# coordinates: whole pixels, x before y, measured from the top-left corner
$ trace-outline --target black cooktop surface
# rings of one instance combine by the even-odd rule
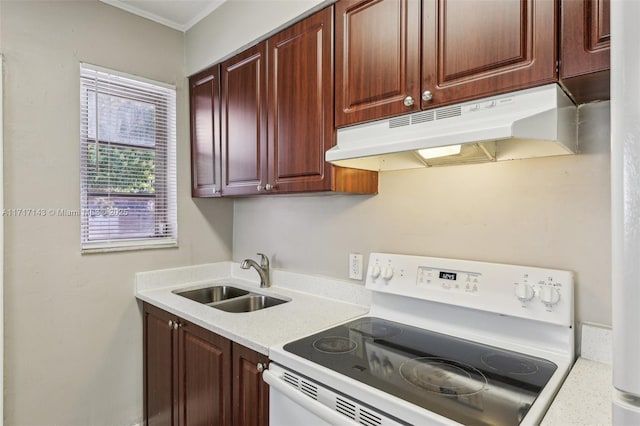
[[[374,317],[364,317],[284,345],[284,349],[289,352],[426,409],[467,425],[518,425],[557,368],[556,365],[546,360]]]

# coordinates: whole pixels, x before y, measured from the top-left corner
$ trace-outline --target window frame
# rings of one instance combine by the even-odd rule
[[[177,95],[175,86],[86,63],[80,63],[80,212],[81,232],[80,241],[82,253],[160,248],[165,247],[178,247],[177,209],[177,160],[176,156],[177,144],[176,135]],[[121,193],[116,191],[98,192],[91,192],[90,176],[89,147],[93,144],[97,156],[102,148],[118,147],[129,149],[154,152],[154,193]],[[131,101],[154,105],[155,123],[162,122],[161,126],[154,126],[154,146],[101,139],[98,131],[100,116],[98,100],[101,94]],[[137,237],[126,236],[118,237],[118,228],[108,229],[109,236],[105,238],[89,239],[90,233],[91,197],[104,197],[108,199],[118,199],[129,198],[139,200],[154,199],[153,226],[153,235]],[[95,97],[95,119],[96,133],[90,137],[90,95]],[[91,78],[95,79],[95,84],[88,83]]]

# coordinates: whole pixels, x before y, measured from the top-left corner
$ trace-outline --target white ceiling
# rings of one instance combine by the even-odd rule
[[[99,0],[101,1],[129,12],[149,19],[178,30],[185,31],[209,14],[227,0]]]

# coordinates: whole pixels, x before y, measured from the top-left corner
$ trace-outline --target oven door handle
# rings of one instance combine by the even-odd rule
[[[337,426],[353,426],[359,424],[354,421],[319,402],[304,394],[285,382],[282,377],[268,370],[263,371],[262,376],[264,381],[277,391],[300,406],[311,412],[332,425]]]

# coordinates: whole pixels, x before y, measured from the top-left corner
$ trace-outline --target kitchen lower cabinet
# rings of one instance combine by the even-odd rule
[[[557,3],[552,0],[341,0],[336,5],[336,126],[339,127],[522,89],[557,81]]]
[[[145,424],[149,426],[160,426],[178,424],[177,390],[178,374],[177,357],[178,353],[177,336],[173,329],[173,322],[177,317],[150,305],[144,304],[144,322],[143,326],[144,334],[144,414]]]
[[[269,414],[269,387],[262,379],[261,375],[262,369],[267,367],[269,361],[267,357],[234,342],[232,349],[233,355],[233,379],[234,383],[233,392],[233,414],[234,424],[246,426],[260,426],[268,424]]]
[[[268,421],[268,390],[263,382],[257,367],[257,363],[268,364],[268,358],[152,305],[143,303],[144,323],[144,423],[149,426],[218,425],[266,425]]]
[[[610,91],[610,0],[562,0],[561,5],[561,44],[560,80],[574,100],[578,103],[609,99]]]

